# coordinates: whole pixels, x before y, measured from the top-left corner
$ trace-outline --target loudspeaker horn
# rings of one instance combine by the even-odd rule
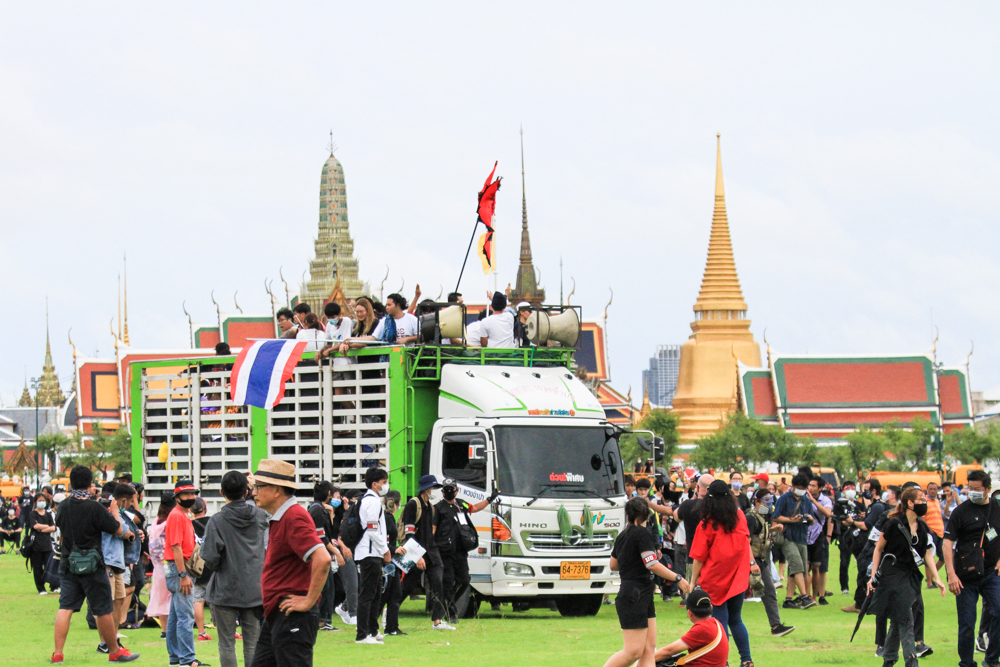
[[[581,326],[579,315],[575,309],[569,309],[559,314],[548,317],[548,339],[557,341],[564,347],[575,348],[578,342],[580,334]]]
[[[443,338],[456,339],[465,339],[463,308],[459,305],[452,305],[441,310],[438,315],[438,319],[440,330],[440,336]]]
[[[548,313],[542,310],[535,310],[529,317],[525,325],[527,335],[531,343],[537,346],[544,346],[549,336],[550,327],[549,322],[550,318]]]

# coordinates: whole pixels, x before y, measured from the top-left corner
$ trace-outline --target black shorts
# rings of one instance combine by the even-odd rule
[[[622,581],[618,595],[617,593],[615,604],[619,619],[621,629],[625,630],[644,629],[648,628],[648,619],[655,617],[654,594],[655,590],[652,583],[640,584],[627,581]]]
[[[93,574],[81,576],[65,572],[60,572],[60,597],[59,601],[60,609],[68,609],[76,612],[80,612],[84,600],[88,601],[88,607],[95,617],[113,613],[113,601],[111,587],[106,570],[103,567]]]
[[[829,556],[829,543],[822,534],[812,545],[808,545],[808,560],[810,566],[818,566],[821,573],[828,572]]]

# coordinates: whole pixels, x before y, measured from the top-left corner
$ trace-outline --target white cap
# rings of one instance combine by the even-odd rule
[[[531,309],[532,307],[530,303],[525,301],[523,301],[517,304],[517,310],[519,311],[525,309]]]
[[[58,493],[53,496],[53,501],[57,504],[63,502],[66,498],[65,494],[63,493]]]

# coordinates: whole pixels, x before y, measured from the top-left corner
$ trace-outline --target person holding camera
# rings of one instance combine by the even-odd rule
[[[60,583],[60,607],[55,620],[53,664],[62,664],[64,660],[64,649],[73,613],[79,612],[85,599],[93,613],[100,636],[106,646],[110,647],[109,662],[132,662],[140,657],[117,644],[117,630],[113,616],[114,606],[111,590],[102,552],[102,533],[109,533],[120,536],[125,532],[117,504],[112,498],[107,509],[89,498],[93,479],[93,471],[83,466],[75,466],[70,473],[71,497],[60,505],[56,520],[61,536]]]
[[[442,485],[443,500],[436,503],[434,517],[435,541],[442,558],[442,586],[445,609],[449,624],[454,625],[457,621],[456,603],[468,590],[471,584],[468,561],[468,554],[460,533],[463,526],[475,527],[471,525],[471,514],[480,511],[489,505],[499,495],[496,491],[488,498],[478,503],[471,505],[457,498],[458,486],[454,479],[444,478]]]
[[[130,564],[137,561],[140,546],[137,537],[138,529],[125,516],[121,508],[129,506],[134,493],[131,485],[108,482],[103,487],[100,503],[109,513],[112,501],[119,509],[117,517],[125,531],[119,536],[107,531],[102,534],[102,547],[108,579],[111,586],[114,610],[113,617],[116,630],[124,622],[127,611],[126,603],[127,599],[126,588],[131,582],[130,578],[126,580]],[[102,642],[96,650],[101,653],[109,653],[111,646]],[[120,640],[116,643],[121,646]]]
[[[841,610],[848,613],[858,613],[865,599],[869,577],[870,558],[865,549],[871,535],[872,530],[888,509],[881,499],[882,493],[881,482],[876,478],[870,478],[863,483],[862,492],[862,499],[865,504],[865,511],[852,522],[857,530],[853,535],[854,540],[853,551],[857,561],[857,583],[854,604]]]
[[[816,503],[808,493],[809,477],[802,473],[798,473],[792,477],[792,488],[780,497],[775,506],[773,521],[783,525],[783,543],[781,547],[787,562],[788,583],[783,608],[796,609],[807,609],[818,603],[809,596],[809,590],[806,581],[808,562],[808,527],[816,522]],[[794,597],[796,587],[801,593]]]
[[[853,549],[855,537],[859,530],[854,524],[859,516],[863,516],[864,504],[857,495],[856,484],[851,481],[846,481],[841,488],[841,494],[834,506],[834,519],[840,528],[838,538],[840,550],[839,582],[843,595],[850,595],[849,569],[853,556]]]

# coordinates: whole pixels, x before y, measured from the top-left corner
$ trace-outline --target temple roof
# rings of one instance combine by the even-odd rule
[[[744,300],[736,269],[726,211],[721,158],[721,137],[717,134],[717,167],[714,210],[706,265],[700,292],[694,307],[694,311],[747,311],[747,305]]]

